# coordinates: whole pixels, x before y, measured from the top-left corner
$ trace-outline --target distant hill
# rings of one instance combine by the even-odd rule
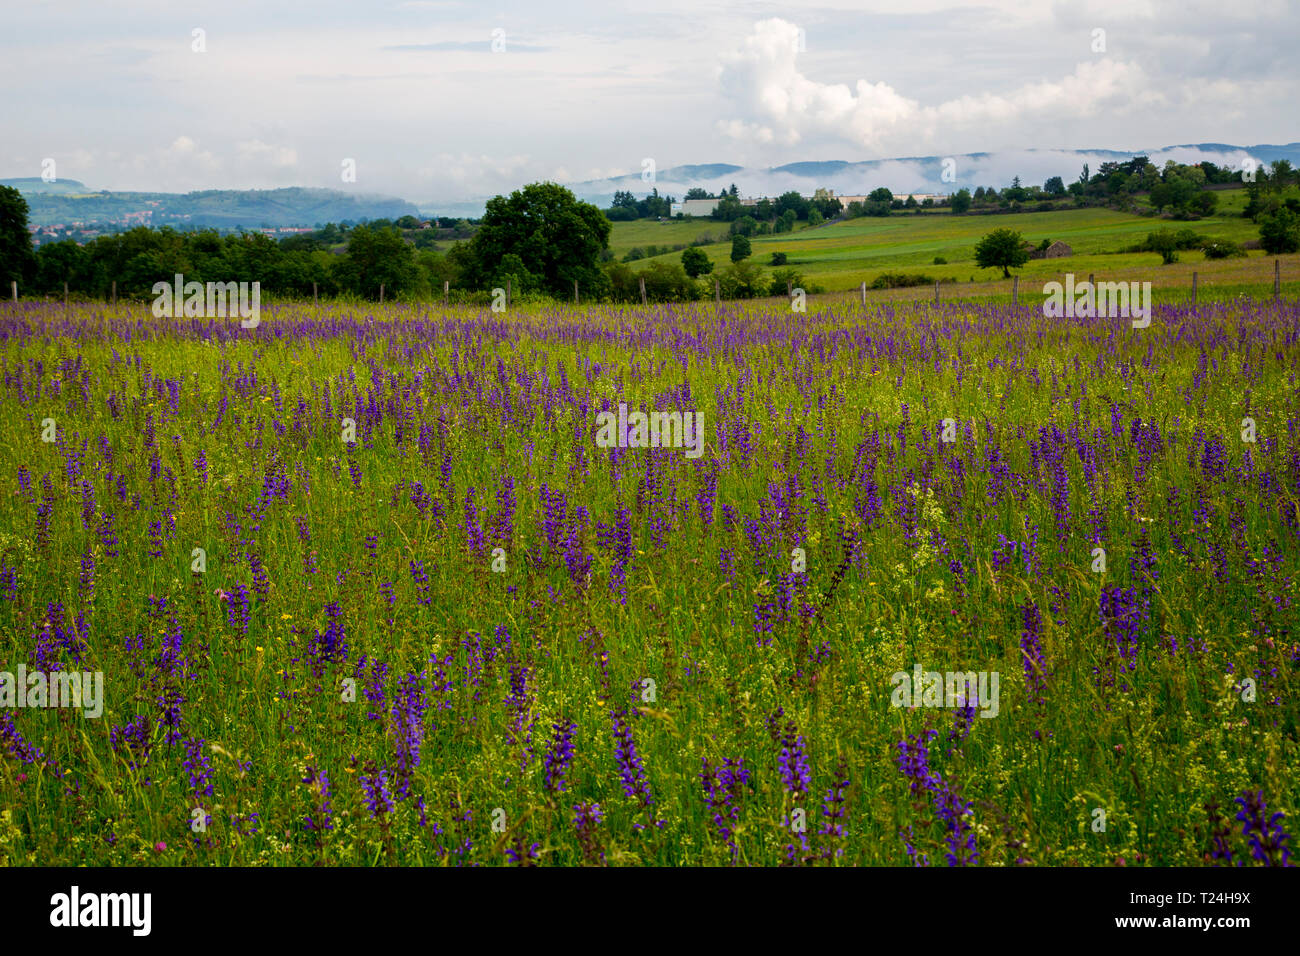
[[[1142,154],[1161,167],[1168,160],[1184,163],[1212,162],[1219,166],[1238,165],[1247,155],[1262,164],[1285,158],[1300,167],[1300,142],[1281,145],[1266,144],[1243,146],[1219,143],[1186,144],[1145,150],[1081,149],[1038,149],[960,154],[953,156],[922,156],[860,161],[805,161],[767,168],[749,168],[725,164],[685,165],[657,170],[654,183],[645,183],[638,171],[619,177],[568,184],[578,197],[606,208],[617,191],[630,191],[639,198],[656,188],[661,196],[671,195],[681,200],[688,189],[699,186],[714,195],[734,183],[742,196],[776,196],[791,190],[809,196],[818,188],[829,188],[841,195],[864,194],[882,185],[896,192],[952,193],[963,187],[1006,187],[1016,175],[1026,184],[1041,185],[1047,177],[1061,176],[1066,183],[1076,180],[1085,162],[1094,170],[1105,161],[1123,161]],[[945,179],[945,160],[953,160],[952,179]]]
[[[143,192],[93,191],[74,179],[47,183],[36,177],[0,180],[0,185],[14,186],[24,195],[30,208],[29,221],[32,225],[93,224],[212,227],[224,229],[305,226],[334,222],[421,215],[417,207],[406,200],[386,196],[353,194],[331,189],[293,187],[270,190],[206,190],[183,194]]]

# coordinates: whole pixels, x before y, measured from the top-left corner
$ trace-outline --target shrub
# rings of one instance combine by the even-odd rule
[[[1273,255],[1300,251],[1300,217],[1287,208],[1280,208],[1275,212],[1260,218],[1260,245],[1268,254]]]
[[[1226,239],[1206,240],[1203,246],[1203,252],[1206,259],[1220,259],[1246,257],[1246,251],[1236,242]]]
[[[771,255],[770,265],[775,267],[785,265],[787,261],[787,255],[783,252],[773,252]]]
[[[875,278],[868,287],[875,290],[884,289],[900,288],[934,284],[935,278],[924,274],[884,273]]]
[[[773,272],[770,281],[768,291],[771,296],[783,296],[787,294],[787,283],[790,289],[797,288],[804,288],[804,280],[800,273],[792,269],[779,269]]]
[[[934,256],[932,264],[937,265],[946,265],[947,261],[945,257],[939,256]]]

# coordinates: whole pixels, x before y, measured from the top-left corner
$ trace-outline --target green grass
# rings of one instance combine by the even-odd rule
[[[752,262],[768,267],[772,252],[785,252],[788,266],[829,292],[851,290],[885,272],[922,272],[963,282],[1001,279],[1001,270],[979,269],[975,264],[975,244],[995,228],[1012,228],[1036,246],[1043,239],[1066,241],[1075,253],[1066,259],[1033,260],[1017,272],[1027,284],[1038,284],[1067,270],[1080,275],[1148,270],[1152,281],[1164,277],[1157,254],[1124,254],[1119,250],[1143,241],[1149,233],[1163,228],[1190,229],[1203,236],[1243,242],[1258,238],[1258,226],[1239,215],[1246,202],[1245,189],[1216,191],[1221,206],[1214,215],[1194,221],[1182,221],[1097,208],[1073,209],[1042,213],[955,216],[948,213],[897,214],[882,218],[857,218],[787,235],[752,237]],[[687,228],[684,224],[615,223],[616,252],[621,256],[630,246],[649,243],[656,228]],[[724,243],[703,247],[717,271],[730,263],[730,244]],[[632,267],[639,270],[655,260],[680,261],[680,252],[634,262]],[[1183,263],[1204,261],[1199,250],[1181,253]],[[714,223],[703,232],[726,232],[726,223]],[[935,256],[947,259],[947,265],[933,265]]]

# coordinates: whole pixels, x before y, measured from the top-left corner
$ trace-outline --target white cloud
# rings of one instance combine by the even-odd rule
[[[779,144],[848,142],[874,152],[915,152],[920,148],[948,150],[958,149],[971,134],[988,135],[990,128],[1017,131],[1062,119],[1125,115],[1137,109],[1160,107],[1167,99],[1139,65],[1107,59],[1080,62],[1073,72],[1058,80],[1027,83],[1005,94],[986,92],[968,94],[933,105],[925,105],[903,95],[883,81],[858,80],[854,86],[821,83],[799,72],[797,48],[798,27],[777,17],[757,23],[736,52],[724,56],[717,75],[723,92],[742,115],[718,121],[718,131],[737,139]]]

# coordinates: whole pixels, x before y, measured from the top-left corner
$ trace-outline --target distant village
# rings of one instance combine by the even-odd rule
[[[703,199],[688,199],[671,203],[670,214],[674,217],[680,215],[691,217],[711,217],[722,200],[721,196],[717,198]],[[845,210],[853,203],[865,204],[869,200],[869,195],[838,195],[832,190],[819,190],[814,195],[802,197],[810,201],[824,199],[838,200]],[[949,196],[942,194],[918,193],[898,194],[892,198],[906,202],[914,200],[916,204],[938,204],[947,200]],[[756,207],[762,202],[775,203],[778,197],[739,197],[741,206]]]

